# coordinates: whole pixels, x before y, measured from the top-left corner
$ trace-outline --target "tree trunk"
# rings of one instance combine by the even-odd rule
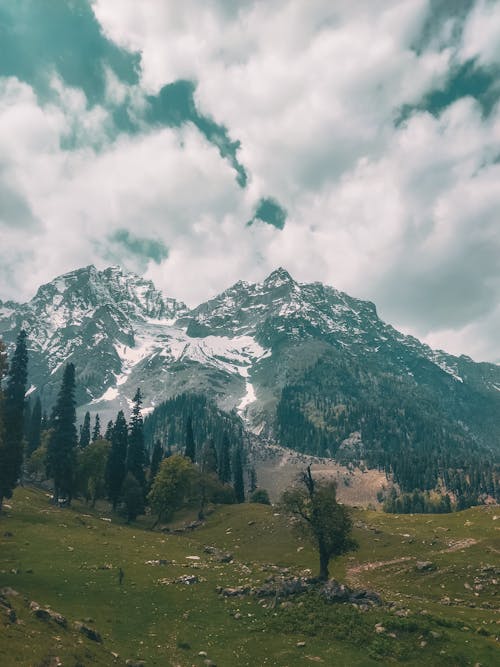
[[[319,551],[320,562],[320,566],[319,579],[325,581],[329,579],[329,558],[327,553],[325,549],[320,546]]]
[[[4,496],[0,495],[0,512],[2,511],[3,505],[3,497]]]

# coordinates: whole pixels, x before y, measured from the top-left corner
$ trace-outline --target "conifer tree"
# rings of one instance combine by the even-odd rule
[[[100,418],[98,413],[97,412],[95,419],[94,427],[92,435],[92,442],[94,442],[101,439],[101,433]]]
[[[2,383],[6,373],[8,365],[5,345],[0,338],[0,457],[2,456],[4,447],[5,428],[4,423],[4,395],[2,387]],[[1,508],[1,498],[0,500],[0,510]]]
[[[80,434],[80,440],[79,445],[81,449],[85,449],[90,443],[90,413],[87,411],[85,414],[83,423]]]
[[[111,435],[111,448],[106,467],[105,477],[108,496],[115,510],[118,503],[126,472],[126,463],[128,440],[128,428],[123,411],[119,411]]]
[[[217,474],[217,454],[214,440],[211,438],[205,446],[202,453],[201,469],[203,473],[212,474],[210,475]]]
[[[219,480],[224,484],[230,483],[231,479],[230,447],[229,439],[226,432],[224,433],[221,447],[218,470]]]
[[[42,409],[40,397],[37,397],[31,415],[28,437],[28,444],[27,451],[28,456],[40,446],[41,438],[42,416]]]
[[[245,493],[243,471],[242,451],[240,446],[238,446],[235,453],[233,467],[233,483],[236,500],[239,503],[243,503],[245,500]]]
[[[75,368],[72,363],[68,363],[65,369],[54,412],[53,433],[48,445],[47,458],[47,473],[54,481],[54,499],[56,503],[64,497],[70,505],[73,496],[75,483],[77,438],[75,400]]]
[[[10,498],[19,478],[21,470],[23,455],[24,415],[28,357],[26,342],[26,332],[22,329],[18,336],[16,347],[9,369],[4,399],[4,432],[2,446],[0,450],[0,511],[2,506],[3,498]]]
[[[190,459],[194,464],[196,456],[196,449],[193,432],[192,419],[190,415],[187,420],[186,427],[186,441],[184,457]]]
[[[138,388],[134,397],[132,413],[130,422],[129,435],[126,466],[127,470],[133,475],[145,493],[146,489],[146,480],[144,471],[146,460],[143,429],[143,421],[141,412],[142,398],[140,389]]]
[[[149,478],[151,483],[153,482],[155,477],[158,472],[160,465],[164,455],[163,449],[159,440],[156,440],[153,451],[151,459],[150,472]]]
[[[110,420],[107,425],[104,438],[106,441],[111,442],[112,435],[113,431],[113,422],[114,421]]]

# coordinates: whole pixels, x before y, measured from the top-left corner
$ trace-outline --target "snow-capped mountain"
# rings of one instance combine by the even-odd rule
[[[31,392],[38,392],[46,409],[50,409],[58,389],[64,364],[72,360],[77,370],[79,405],[106,418],[127,407],[138,385],[142,390],[147,411],[163,400],[186,390],[207,393],[225,410],[236,409],[255,432],[278,433],[277,407],[281,401],[284,387],[303,385],[306,380],[317,392],[328,391],[318,367],[327,360],[333,374],[340,373],[341,366],[360,368],[358,382],[376,384],[388,375],[405,380],[405,389],[425,390],[441,408],[447,419],[464,424],[463,428],[482,441],[500,436],[500,367],[493,364],[477,364],[467,357],[456,357],[434,350],[379,320],[374,304],[357,299],[320,283],[299,284],[282,268],[275,270],[261,284],[237,283],[221,294],[191,310],[174,299],[163,296],[152,283],[115,267],[100,271],[91,266],[66,274],[39,288],[34,298],[26,304],[0,303],[0,335],[11,345],[21,327],[29,331]],[[337,391],[339,405],[345,398],[346,388]]]

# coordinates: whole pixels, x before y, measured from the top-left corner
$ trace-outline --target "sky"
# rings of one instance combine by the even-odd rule
[[[299,282],[320,281],[376,304],[381,318],[435,347],[499,364],[500,358],[500,0],[103,0],[0,0],[0,299],[28,300],[40,285],[62,273],[93,263],[99,268],[116,264],[149,277],[167,294],[195,306],[240,279],[257,282],[281,265]]]

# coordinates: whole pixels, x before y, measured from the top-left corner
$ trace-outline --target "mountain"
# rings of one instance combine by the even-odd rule
[[[375,304],[351,297],[321,283],[299,284],[282,267],[274,271],[261,283],[239,282],[212,299],[191,310],[174,299],[163,296],[151,282],[113,267],[100,272],[92,266],[68,273],[39,288],[34,298],[26,304],[0,303],[0,335],[11,345],[22,326],[30,333],[30,392],[39,392],[45,408],[50,408],[58,391],[63,365],[71,360],[77,368],[79,406],[111,419],[121,407],[126,409],[138,385],[144,393],[146,413],[178,394],[193,392],[209,395],[224,411],[236,410],[251,431],[300,451],[337,457],[348,463],[363,460],[371,467],[395,470],[403,486],[431,487],[445,468],[459,469],[473,454],[477,460],[489,461],[500,453],[500,366],[435,351],[412,337],[403,335],[378,317]]]

